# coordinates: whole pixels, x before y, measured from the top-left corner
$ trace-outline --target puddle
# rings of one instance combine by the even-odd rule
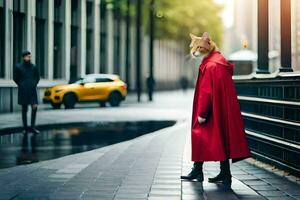
[[[41,133],[37,135],[29,134],[25,135],[21,133],[17,133],[6,135],[0,135],[0,153],[1,157],[0,162],[0,168],[6,168],[22,164],[27,164],[57,158],[68,155],[88,151],[135,138],[142,135],[153,132],[157,130],[171,126],[175,124],[175,121],[141,121],[137,122],[100,122],[102,123],[94,122],[86,123],[49,126],[38,127]]]

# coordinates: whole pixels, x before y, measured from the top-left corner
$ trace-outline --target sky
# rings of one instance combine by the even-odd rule
[[[225,28],[229,28],[232,27],[233,23],[233,18],[234,0],[214,0],[215,2],[224,6],[224,9],[222,14],[221,15],[223,22]]]

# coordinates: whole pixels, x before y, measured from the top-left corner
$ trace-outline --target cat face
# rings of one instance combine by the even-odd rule
[[[191,51],[190,52],[193,57],[198,57],[201,55],[206,55],[215,50],[216,49],[216,45],[215,44],[210,38],[207,32],[203,33],[202,37],[198,37],[192,34],[190,34],[191,40],[192,40],[190,45],[191,49]]]

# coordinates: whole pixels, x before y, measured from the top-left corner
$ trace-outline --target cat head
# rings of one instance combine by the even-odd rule
[[[217,46],[216,45],[211,39],[208,33],[206,32],[205,31],[201,37],[198,37],[190,33],[191,41],[192,39],[190,46],[191,50],[190,52],[193,57],[198,57],[201,55],[207,55],[216,50],[217,50]]]

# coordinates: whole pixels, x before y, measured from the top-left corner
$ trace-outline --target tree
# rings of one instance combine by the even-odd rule
[[[203,32],[207,31],[215,42],[220,46],[222,37],[223,30],[222,21],[220,15],[223,8],[213,0],[155,0],[156,19],[155,26],[155,38],[175,40],[185,43],[187,48],[190,41],[189,33],[192,33],[196,35],[202,35]],[[143,29],[147,35],[149,33],[149,8],[150,0],[142,0],[142,14],[143,23],[142,21]],[[125,18],[127,11],[127,0],[106,0],[107,3],[113,3],[113,7],[119,11],[122,18]],[[135,0],[131,0],[130,15],[133,21],[136,13]]]
[[[222,34],[222,23],[220,15],[219,15],[223,8],[212,0],[184,0],[186,1],[178,0],[156,0],[156,38],[179,40],[179,41],[185,41],[187,48],[190,41],[189,34],[190,32],[196,35],[202,35],[202,33],[206,31],[209,32],[213,40],[220,46],[221,42]]]

